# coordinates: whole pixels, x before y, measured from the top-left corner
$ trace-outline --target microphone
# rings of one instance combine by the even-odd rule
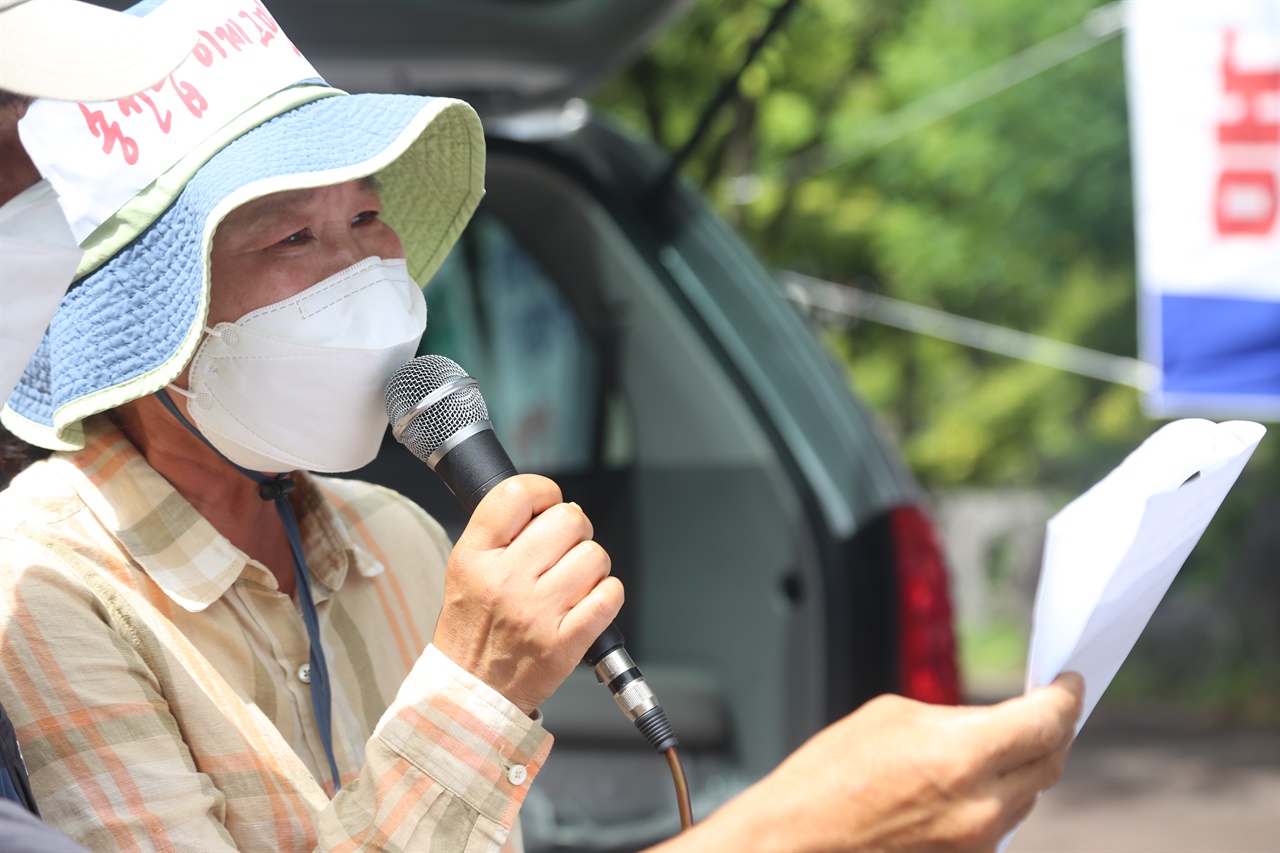
[[[435,472],[470,513],[495,486],[518,472],[496,436],[477,382],[452,360],[439,355],[423,355],[409,361],[391,376],[386,391],[386,408],[394,437]],[[599,682],[608,686],[617,704],[656,751],[663,752],[679,744],[661,704],[624,648],[625,638],[612,623],[588,650],[582,661],[593,668]]]

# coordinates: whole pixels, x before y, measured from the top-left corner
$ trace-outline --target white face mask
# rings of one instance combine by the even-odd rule
[[[370,257],[287,299],[253,311],[233,323],[220,323],[208,333],[192,360],[188,391],[173,388],[188,397],[188,411],[197,428],[226,458],[248,469],[272,473],[303,469],[327,473],[354,470],[374,460],[387,425],[384,400],[385,386],[391,374],[414,354],[426,327],[427,306],[419,286],[410,277],[404,260]]]
[[[6,400],[20,378],[69,286],[82,256],[58,203],[57,196],[47,180],[41,180],[0,207],[0,377],[0,403]]]

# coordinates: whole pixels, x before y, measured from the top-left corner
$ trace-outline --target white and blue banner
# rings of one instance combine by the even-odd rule
[[[1128,0],[1126,11],[1126,58],[1134,165],[1138,253],[1140,340],[1143,359],[1159,368],[1159,382],[1147,394],[1143,405],[1152,416],[1212,416],[1280,420],[1280,3],[1275,0]]]

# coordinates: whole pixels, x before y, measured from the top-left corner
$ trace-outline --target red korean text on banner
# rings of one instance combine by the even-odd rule
[[[237,52],[241,52],[242,46],[250,45],[250,39],[240,27],[229,19],[224,26],[220,26],[215,29],[215,33]]]
[[[1235,54],[1236,32],[1228,28],[1224,33],[1224,48],[1221,80],[1227,118],[1219,123],[1217,132],[1221,163],[1214,199],[1216,232],[1221,236],[1264,236],[1274,232],[1280,208],[1280,177],[1277,173],[1277,154],[1280,150],[1280,115],[1272,105],[1280,104],[1280,68],[1246,70],[1239,67]]]
[[[197,119],[201,118],[209,106],[207,101],[195,86],[185,81],[178,81],[170,74],[169,81],[190,113]]]
[[[103,140],[102,151],[109,155],[118,143],[125,162],[129,165],[137,164],[139,155],[139,149],[136,140],[124,134],[118,122],[108,122],[102,110],[91,110],[84,103],[78,105],[92,134]]]
[[[128,116],[134,113],[140,114],[144,111],[139,102],[145,104],[155,118],[157,125],[163,133],[168,134],[172,126],[172,113],[166,109],[162,116],[153,99],[144,92],[139,94],[118,100],[117,104],[123,116]],[[152,91],[159,92],[163,87],[163,83],[159,86],[154,87]]]
[[[278,24],[268,10],[262,4],[259,0],[253,0],[255,6],[254,15],[259,20],[269,29],[271,33],[279,33],[297,56],[302,57],[301,51],[282,33]],[[264,40],[263,45],[267,42]]]
[[[275,36],[278,26],[273,29],[270,27],[264,27],[261,14],[253,15],[246,11],[241,11],[239,15],[255,27],[259,37],[259,44],[266,46]],[[271,22],[273,26],[275,22]]]

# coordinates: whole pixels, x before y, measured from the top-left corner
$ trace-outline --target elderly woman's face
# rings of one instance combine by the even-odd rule
[[[314,189],[274,193],[236,208],[220,223],[213,239],[211,258],[211,287],[208,326],[235,321],[252,311],[292,296],[370,256],[404,258],[404,249],[398,236],[380,217],[382,207],[375,185],[370,178]]]

